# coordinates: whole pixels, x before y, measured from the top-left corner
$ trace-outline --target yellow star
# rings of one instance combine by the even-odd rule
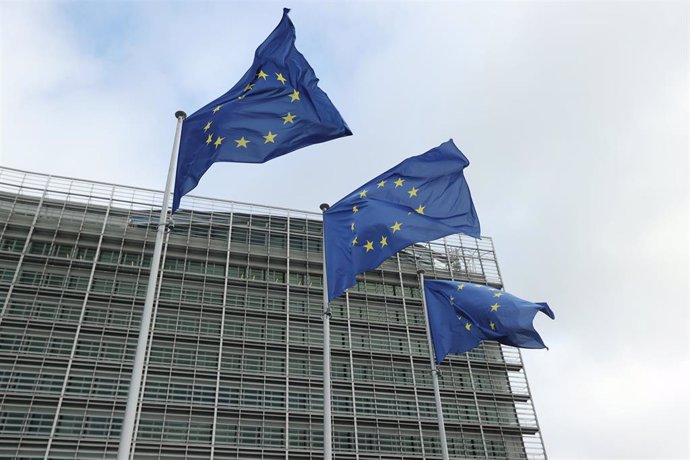
[[[205,133],[208,129],[210,129],[212,123],[210,120],[204,127],[203,129]]]
[[[243,147],[243,148],[247,148],[247,144],[251,142],[243,137],[242,137],[239,139],[234,141],[237,143],[236,148]]]
[[[491,330],[495,330],[495,323],[492,322],[494,321],[490,321],[490,326]]]
[[[503,294],[501,293],[496,293],[495,292],[494,297],[500,298]]]
[[[245,87],[244,91],[246,92],[252,89],[256,85],[254,84],[249,84]]]
[[[282,73],[276,73],[276,76],[279,81],[284,85],[286,81],[287,80],[283,77]]]
[[[490,306],[492,312],[496,312],[500,306],[498,303],[494,303],[496,304],[491,305],[491,308]]]
[[[364,190],[359,193],[359,197],[362,198],[366,197],[367,192],[368,191]]]
[[[418,188],[417,190],[414,186],[412,189],[408,191],[408,193],[410,196],[410,198],[415,197],[417,196]]]
[[[352,209],[353,213],[357,213],[359,211],[357,206],[353,206]]]
[[[454,296],[450,296],[450,303],[453,303],[454,301]]]
[[[358,241],[358,239],[356,235],[355,237],[352,241],[352,245],[354,246],[357,245]]]
[[[419,207],[415,210],[418,214],[422,214],[423,216],[424,212],[425,206],[419,205]]]
[[[381,181],[377,184],[377,188],[381,188],[385,186],[386,180],[383,180]]]
[[[213,133],[212,133],[208,135],[206,142],[207,145],[211,144],[213,137]]]
[[[401,226],[402,224],[396,221],[394,225],[390,227],[393,231],[393,233],[394,233],[401,230]]]
[[[464,284],[461,284],[457,286],[457,290],[463,290],[465,286]]]
[[[299,91],[298,91],[295,89],[292,94],[289,95],[290,99],[291,97],[291,102],[293,102],[296,100],[300,101],[299,95]]]
[[[269,75],[262,71],[264,70],[260,70],[258,74],[257,75],[258,78],[261,78],[265,80],[268,76]]]
[[[284,124],[290,123],[294,123],[295,115],[294,115],[289,112],[285,116],[281,117],[284,121]]]
[[[270,130],[267,135],[263,136],[263,137],[265,140],[265,144],[268,143],[275,143],[275,140],[274,140],[277,135],[278,134],[273,134]]]
[[[222,105],[220,105],[216,106],[213,110],[214,115],[216,113],[221,109]]]
[[[401,187],[402,187],[403,183],[404,183],[404,179],[400,178],[398,178],[395,182],[394,180],[395,186],[396,188]]]
[[[373,242],[367,240],[367,243],[365,245],[366,252],[368,252],[375,249],[373,247]]]
[[[468,331],[470,331],[471,327],[471,323],[466,323],[465,328]]]
[[[351,223],[351,231],[354,231],[355,229],[355,223],[353,223],[355,222]]]
[[[219,135],[214,143],[216,150],[221,144],[224,139],[224,137],[221,137]]]
[[[383,236],[382,235],[380,243],[382,248],[388,245],[387,241],[387,237]]]

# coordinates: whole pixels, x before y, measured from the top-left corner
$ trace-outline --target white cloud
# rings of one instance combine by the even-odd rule
[[[687,458],[688,413],[690,409],[690,401],[685,387],[690,375],[688,360],[666,359],[660,350],[648,350],[629,342],[627,353],[606,353],[611,337],[592,338],[599,343],[599,350],[585,350],[575,341],[560,340],[553,343],[550,351],[524,354],[531,386],[547,450],[551,458],[576,459],[676,459]]]

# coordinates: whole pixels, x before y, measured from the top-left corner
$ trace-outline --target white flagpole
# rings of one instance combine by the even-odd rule
[[[173,183],[181,133],[181,128],[186,115],[184,111],[176,111],[177,123],[171,157],[159,220],[147,289],[141,320],[136,351],[133,364],[126,408],[122,424],[117,460],[129,460],[138,402],[149,333],[151,324],[152,310],[160,264],[160,259],[167,221],[168,209]]]
[[[323,395],[324,399],[323,403],[324,409],[323,435],[324,451],[324,460],[332,460],[332,438],[331,415],[331,400],[330,337],[330,325],[331,311],[328,302],[328,296],[326,266],[325,227],[325,219],[323,219],[323,239],[322,243],[323,261],[323,366]],[[319,206],[324,214],[329,208],[328,204],[324,203]]]
[[[449,460],[449,456],[447,444],[445,428],[438,377],[439,371],[435,363],[435,359],[428,317],[428,309],[426,301],[424,286],[424,269],[419,269],[418,271],[420,288],[421,292],[427,339],[429,348],[429,352],[436,407],[442,453],[443,460]]]

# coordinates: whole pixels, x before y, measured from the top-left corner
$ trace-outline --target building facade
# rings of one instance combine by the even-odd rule
[[[318,459],[323,457],[322,413],[322,231],[320,214],[193,197],[185,198],[187,209],[176,214],[165,240],[134,444],[135,459]],[[0,458],[47,459],[104,459],[116,456],[162,196],[162,192],[17,171],[0,168]],[[333,450],[335,459],[432,459],[441,457],[417,269],[425,268],[427,278],[455,279],[502,286],[492,241],[457,236],[411,247],[385,262],[379,269],[362,275],[356,287],[332,304],[331,334],[332,366]],[[440,383],[451,458],[532,459],[546,458],[519,350],[492,343],[444,361]]]

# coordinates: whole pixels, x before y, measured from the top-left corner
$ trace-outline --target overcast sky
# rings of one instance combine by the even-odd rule
[[[178,108],[190,114],[233,86],[251,64],[254,50],[279,22],[283,6],[291,6],[298,48],[313,66],[325,89],[355,135],[307,148],[262,165],[214,164],[193,194],[315,211],[321,202],[332,202],[410,155],[419,154],[451,138],[472,162],[466,173],[485,235],[493,237],[506,289],[526,299],[550,302],[558,319],[538,318],[536,324],[551,350],[526,350],[523,354],[546,447],[550,459],[689,458],[689,448],[689,170],[689,3],[548,3],[358,2],[354,3],[102,2],[1,2],[1,165],[22,169],[163,190]]]

